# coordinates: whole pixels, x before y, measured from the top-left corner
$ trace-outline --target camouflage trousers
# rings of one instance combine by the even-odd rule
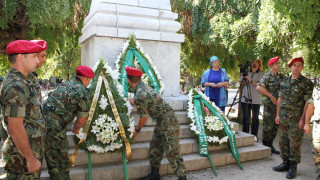
[[[319,171],[320,173],[320,121],[314,121],[313,124],[313,130],[312,134],[313,142],[313,148],[315,153],[314,156],[314,161],[315,165]]]
[[[162,120],[158,120],[154,131],[152,139],[150,143],[149,158],[150,166],[152,167],[159,168],[162,159],[164,154],[165,154],[172,168],[175,172],[178,177],[182,177],[186,176],[186,171],[182,155],[180,151],[179,134],[179,123],[176,117],[173,112],[173,115],[167,118],[163,118]]]
[[[67,131],[67,125],[56,115],[52,113],[44,112],[43,115],[46,120],[46,127],[47,129],[45,141],[45,157],[48,169],[50,175],[50,179],[57,179],[61,180],[70,179],[69,174],[70,169],[69,162],[68,151],[69,145],[66,133]]]
[[[275,123],[276,113],[276,105],[268,103],[265,103],[264,105],[263,118],[263,133],[262,137],[263,141],[266,141],[273,142],[277,134],[279,125]]]
[[[284,159],[288,159],[297,163],[300,163],[301,159],[301,147],[303,139],[304,131],[303,129],[299,129],[298,126],[301,116],[292,116],[292,114],[297,114],[297,112],[283,109],[281,109],[280,114],[280,126],[279,126],[281,134],[279,144],[281,152],[281,157]]]
[[[41,167],[37,172],[33,173],[28,173],[28,169],[26,164],[26,160],[21,154],[17,148],[14,144],[13,140],[9,137],[5,140],[2,150],[2,159],[4,164],[4,168],[7,172],[7,179],[10,180],[29,180],[40,179],[41,169]],[[40,138],[29,138],[29,143],[32,151],[35,158],[42,162],[43,158],[44,149],[43,144],[43,137],[38,137]]]

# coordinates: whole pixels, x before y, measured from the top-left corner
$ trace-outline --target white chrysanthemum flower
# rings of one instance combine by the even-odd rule
[[[139,63],[136,59],[136,62],[135,60],[133,64],[135,68],[139,68]]]
[[[86,138],[86,136],[83,132],[83,128],[81,128],[78,134],[76,134],[77,137],[81,140],[87,139]]]
[[[119,94],[123,99],[124,97],[124,89],[122,85],[118,83],[117,82],[116,88],[117,86],[117,90]]]
[[[196,126],[193,125],[193,127],[192,125],[190,129],[195,132],[197,130]]]
[[[223,137],[223,138],[219,140],[219,144],[221,144],[228,141],[228,136],[227,136]]]
[[[146,84],[148,84],[149,80],[149,78],[147,74],[143,74],[142,78],[141,76],[142,81]]]
[[[92,129],[91,132],[95,134],[99,132],[100,132],[100,127],[99,127],[95,125],[91,127],[93,128]]]
[[[132,93],[128,92],[128,98],[134,98],[134,93]]]
[[[108,99],[104,97],[106,96],[102,95],[100,101],[99,100],[99,105],[102,110],[105,110],[106,108],[109,104],[108,103]]]

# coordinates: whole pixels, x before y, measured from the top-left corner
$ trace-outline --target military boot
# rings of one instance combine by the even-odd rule
[[[262,142],[264,146],[270,147],[271,149],[271,153],[272,153],[271,142],[266,140],[263,140]],[[271,154],[271,155],[272,155],[273,154]]]
[[[287,179],[294,179],[292,178],[296,177],[297,169],[297,163],[293,161],[290,161],[290,168],[286,176]]]
[[[317,177],[317,180],[320,180],[320,173]]]
[[[290,162],[288,159],[283,159],[283,163],[280,164],[280,165],[273,167],[273,170],[278,172],[282,172],[287,171],[289,170]]]
[[[271,145],[270,149],[271,147],[271,152],[274,154],[279,155],[281,153],[275,149],[273,145]]]
[[[147,176],[140,179],[141,180],[160,180],[159,168],[157,168],[151,167],[151,174],[150,174]]]

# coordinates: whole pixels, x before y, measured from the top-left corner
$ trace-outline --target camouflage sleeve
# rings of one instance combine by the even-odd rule
[[[286,80],[284,78],[280,83],[279,96],[280,97],[284,97],[284,84]]]
[[[310,98],[308,101],[309,104],[313,104],[314,106],[314,102],[313,98]]]
[[[3,92],[4,96],[2,97],[4,98],[3,100],[5,108],[4,111],[4,115],[10,117],[25,117],[25,113],[27,101],[26,92],[24,91],[28,88],[26,86],[20,83],[15,83],[6,87]]]
[[[262,87],[266,88],[266,87],[268,83],[268,77],[266,74],[260,81],[258,84],[258,86],[262,86]]]
[[[147,97],[147,93],[145,92],[143,92],[137,96],[135,96],[135,103],[137,107],[137,110],[140,115],[140,118],[143,118],[148,117],[148,104],[151,99]]]
[[[307,101],[312,97],[313,87],[314,86],[311,80],[307,79],[306,84],[307,84],[305,90],[304,100]]]
[[[79,118],[87,118],[89,113],[90,106],[90,102],[88,98],[89,96],[88,92],[81,91],[79,97],[80,97],[79,102],[79,108],[77,112],[77,115],[75,115]]]

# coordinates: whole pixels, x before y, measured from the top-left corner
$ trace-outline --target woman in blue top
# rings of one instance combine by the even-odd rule
[[[225,107],[227,104],[227,97],[225,88],[229,85],[229,80],[225,69],[221,68],[219,68],[221,61],[217,56],[213,56],[210,58],[210,62],[209,64],[211,68],[205,71],[203,74],[201,81],[202,86],[205,87],[205,93],[210,99],[210,101],[214,102],[223,112],[225,111]]]

